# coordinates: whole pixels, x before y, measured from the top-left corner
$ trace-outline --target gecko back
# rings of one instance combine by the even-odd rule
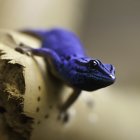
[[[42,47],[47,48],[48,48],[54,51],[61,57],[68,58],[70,56],[80,57],[84,57],[86,56],[85,51],[82,44],[77,36],[73,33],[67,30],[58,28],[54,28],[56,29],[46,30],[24,30],[21,32],[37,37],[42,40]]]

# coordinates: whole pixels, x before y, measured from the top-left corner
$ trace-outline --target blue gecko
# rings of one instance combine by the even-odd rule
[[[26,52],[30,52],[34,55],[40,56],[44,58],[45,58],[46,61],[49,67],[49,69],[53,76],[54,76],[64,83],[68,85],[73,88],[73,92],[72,94],[67,100],[60,108],[61,112],[65,112],[74,102],[78,97],[80,94],[82,90],[88,91],[92,91],[106,87],[114,83],[115,81],[115,69],[113,65],[109,64],[105,64],[100,61],[100,60],[93,58],[90,57],[86,54],[82,44],[77,36],[73,33],[67,30],[63,29],[55,28],[57,29],[47,30],[25,30],[21,32],[29,34],[40,38],[42,41],[42,47],[37,49],[33,48],[25,47],[17,47],[16,50],[20,52],[22,51]]]

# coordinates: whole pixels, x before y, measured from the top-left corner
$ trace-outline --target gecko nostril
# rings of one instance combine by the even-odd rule
[[[111,64],[110,73],[113,69],[113,66]]]
[[[108,70],[110,73],[115,74],[115,70],[114,66],[110,64],[110,68],[109,66]]]

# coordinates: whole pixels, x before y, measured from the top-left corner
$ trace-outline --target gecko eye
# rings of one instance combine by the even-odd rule
[[[88,62],[88,66],[93,69],[96,68],[97,68],[98,64],[98,61],[96,60],[91,60]]]

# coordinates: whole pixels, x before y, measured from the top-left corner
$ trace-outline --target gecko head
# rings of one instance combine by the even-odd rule
[[[86,58],[79,58],[81,59],[76,59],[71,62],[73,66],[73,68],[71,70],[72,75],[73,75],[72,79],[73,83],[73,86],[77,87],[83,90],[91,91],[106,87],[114,83],[115,81],[115,69],[113,65],[109,64],[105,64],[100,61],[96,59]]]

